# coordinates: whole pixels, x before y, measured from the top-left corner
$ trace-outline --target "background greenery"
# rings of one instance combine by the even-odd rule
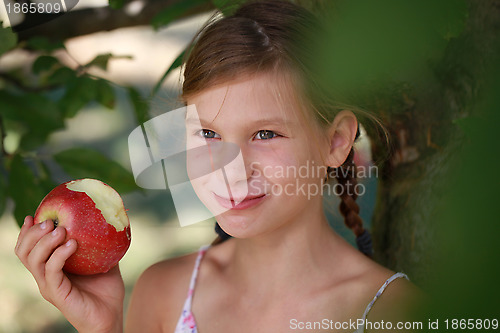
[[[374,159],[380,167],[377,202],[371,223],[374,237],[375,259],[391,269],[408,273],[414,282],[435,297],[434,306],[424,315],[430,318],[465,318],[466,314],[480,318],[498,316],[500,307],[493,300],[500,296],[494,276],[498,271],[498,218],[494,212],[498,181],[495,174],[498,152],[496,135],[500,84],[498,80],[500,1],[447,0],[437,1],[302,0],[298,2],[315,12],[327,22],[328,30],[324,43],[317,48],[317,63],[329,85],[341,102],[369,111],[378,117],[390,134],[389,153],[375,126],[366,125],[373,144]],[[167,78],[180,64],[183,53],[168,63],[157,64],[163,68],[155,85],[142,90],[131,84],[126,86],[109,81],[104,73],[114,61],[126,60],[128,55],[104,53],[83,64],[76,64],[66,46],[73,38],[99,32],[133,26],[149,25],[158,31],[177,21],[219,8],[228,14],[237,2],[211,0],[166,1],[146,0],[143,8],[134,15],[127,14],[128,0],[111,0],[108,7],[76,10],[34,28],[13,33],[9,28],[0,29],[0,58],[20,50],[30,55],[31,61],[20,67],[0,67],[0,214],[13,214],[18,223],[36,208],[42,197],[59,182],[72,178],[92,177],[102,179],[123,194],[132,193],[131,205],[145,210],[127,164],[115,157],[106,144],[69,146],[55,151],[49,148],[49,140],[80,114],[97,105],[112,110],[125,100],[131,111],[130,127],[140,124],[150,117],[150,101],[161,93]],[[160,204],[154,214],[173,217],[172,205]],[[151,196],[148,201],[152,206],[166,202],[165,197]]]

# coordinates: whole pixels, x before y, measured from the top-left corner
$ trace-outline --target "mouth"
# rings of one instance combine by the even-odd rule
[[[241,210],[250,208],[255,206],[263,201],[267,196],[266,194],[252,195],[248,195],[244,198],[239,200],[232,198],[226,198],[216,195],[218,194],[213,193],[214,197],[221,206],[228,209],[237,210]]]

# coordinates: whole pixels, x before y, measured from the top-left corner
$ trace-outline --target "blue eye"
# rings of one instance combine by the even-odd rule
[[[199,135],[205,139],[217,139],[221,138],[219,134],[218,134],[214,131],[206,129],[203,129],[199,131],[198,134]]]
[[[267,140],[275,138],[279,136],[278,134],[272,131],[268,130],[261,130],[257,132],[255,136],[255,139],[260,140]]]

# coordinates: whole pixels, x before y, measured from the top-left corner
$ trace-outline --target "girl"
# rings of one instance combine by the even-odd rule
[[[182,98],[187,105],[195,105],[200,125],[190,125],[187,118],[187,146],[210,145],[225,142],[238,144],[245,166],[243,174],[227,167],[223,182],[217,172],[193,183],[196,193],[209,209],[223,211],[217,215],[218,239],[209,247],[204,247],[197,253],[157,263],[145,271],[137,282],[130,303],[125,328],[125,332],[286,332],[299,329],[354,332],[365,330],[358,318],[380,323],[399,320],[408,298],[417,293],[402,273],[395,273],[378,265],[367,256],[350,246],[329,227],[323,209],[322,190],[335,175],[343,188],[341,210],[347,224],[357,235],[363,250],[369,255],[370,249],[362,239],[366,237],[352,190],[353,145],[358,129],[357,117],[349,110],[337,111],[322,98],[321,88],[311,80],[304,30],[314,26],[314,19],[303,9],[286,1],[262,1],[245,4],[229,17],[212,19],[200,32],[185,64]],[[122,332],[124,288],[118,266],[105,274],[93,276],[70,276],[61,271],[65,261],[76,249],[77,245],[73,239],[64,244],[65,230],[49,221],[33,226],[33,217],[27,217],[19,235],[16,253],[35,278],[43,297],[56,306],[79,332]],[[308,170],[307,175],[291,172],[304,167]],[[224,190],[224,183],[230,184],[230,192]]]

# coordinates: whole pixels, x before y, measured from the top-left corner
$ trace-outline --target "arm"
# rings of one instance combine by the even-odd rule
[[[157,332],[161,332],[161,320],[158,307],[160,306],[159,299],[154,295],[159,293],[155,290],[160,282],[159,279],[159,272],[153,265],[144,272],[136,283],[131,298],[127,313],[126,326],[125,332],[141,332],[141,331],[154,333]]]
[[[187,296],[189,285],[189,278],[194,265],[194,261],[197,253],[164,261],[156,264],[150,267],[141,275],[134,288],[128,308],[125,331],[126,333],[145,332],[151,333],[162,332],[166,332],[170,333],[174,331],[182,310],[183,304]]]

